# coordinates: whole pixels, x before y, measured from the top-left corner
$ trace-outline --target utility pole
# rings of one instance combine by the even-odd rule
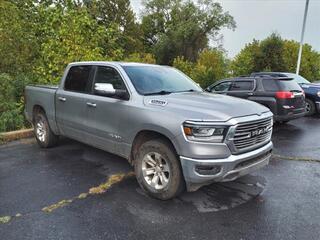
[[[308,10],[309,2],[309,0],[306,0],[304,15],[303,22],[302,30],[301,35],[300,46],[299,50],[297,63],[296,74],[299,74],[301,61],[302,52],[303,44],[305,29],[306,22]]]

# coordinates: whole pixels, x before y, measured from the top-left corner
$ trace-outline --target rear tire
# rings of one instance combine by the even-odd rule
[[[162,200],[167,200],[176,197],[184,190],[185,184],[182,173],[181,166],[175,151],[171,145],[166,141],[162,139],[153,139],[155,140],[150,140],[142,144],[138,150],[134,160],[135,173],[138,182],[142,189],[146,191],[152,197]]]
[[[312,100],[308,99],[305,99],[306,103],[306,116],[310,116],[315,114],[316,110],[316,108],[315,104]]]
[[[58,136],[54,134],[50,128],[49,123],[46,116],[44,112],[40,110],[34,114],[34,134],[39,146],[43,148],[48,148],[52,147],[56,145],[58,141]]]

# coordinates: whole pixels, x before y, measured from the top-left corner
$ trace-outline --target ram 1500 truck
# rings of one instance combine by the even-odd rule
[[[195,191],[201,186],[215,182],[230,181],[244,175],[255,171],[268,164],[272,149],[271,137],[273,124],[272,113],[265,107],[257,103],[228,96],[206,93],[186,75],[171,67],[145,64],[114,62],[79,62],[68,64],[59,86],[27,86],[25,90],[26,103],[25,112],[27,118],[34,126],[35,136],[40,147],[51,147],[56,144],[59,136],[65,136],[126,158],[134,166],[136,178],[141,187],[150,195],[163,200],[173,198],[183,191],[185,187],[189,191]]]

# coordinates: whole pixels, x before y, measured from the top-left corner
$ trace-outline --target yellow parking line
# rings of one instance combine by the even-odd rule
[[[41,211],[45,212],[46,213],[50,213],[59,208],[65,207],[66,206],[72,203],[77,200],[85,199],[87,196],[91,195],[102,194],[104,193],[114,185],[120,182],[129,177],[130,177],[134,176],[134,172],[130,172],[128,173],[120,173],[111,175],[105,182],[95,187],[90,188],[87,193],[82,193],[70,199],[68,199],[62,200],[56,203],[42,208]],[[20,217],[24,215],[19,213],[13,216],[0,216],[0,224],[4,224],[8,223],[14,218]]]

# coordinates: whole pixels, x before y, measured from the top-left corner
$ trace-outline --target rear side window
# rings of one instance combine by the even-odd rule
[[[267,79],[263,79],[262,81],[263,87],[265,91],[273,92],[280,91],[292,91],[301,90],[301,89],[299,85],[295,80],[291,80]]]
[[[234,81],[232,84],[230,91],[252,91],[254,87],[254,85],[253,81]]]
[[[277,83],[276,84],[276,80],[272,79],[262,79],[262,84],[265,91],[270,92],[275,92],[279,90],[279,87]]]
[[[93,67],[89,66],[74,66],[70,68],[68,74],[66,78],[65,85],[64,89],[68,91],[82,92],[83,93],[87,92],[87,83],[88,85],[91,69]]]
[[[278,80],[278,83],[281,91],[288,91],[301,90],[301,89],[298,83],[294,80]]]

